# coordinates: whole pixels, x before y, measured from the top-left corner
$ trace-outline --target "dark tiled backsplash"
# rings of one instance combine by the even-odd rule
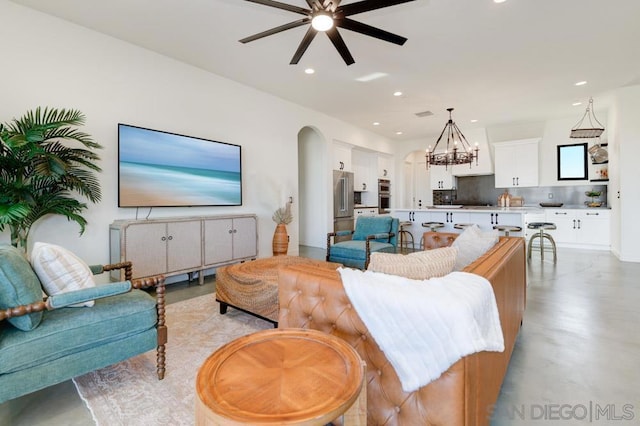
[[[452,204],[479,205],[496,205],[499,196],[504,192],[504,188],[495,188],[494,175],[458,177],[456,190],[433,190],[433,205]],[[547,202],[562,203],[566,205],[581,205],[590,200],[585,194],[586,191],[599,191],[603,193],[597,201],[601,201],[606,204],[607,198],[607,185],[580,185],[575,186],[534,187],[528,188],[508,188],[509,193],[513,196],[523,197],[526,205],[536,205]],[[548,198],[551,193],[553,198]]]

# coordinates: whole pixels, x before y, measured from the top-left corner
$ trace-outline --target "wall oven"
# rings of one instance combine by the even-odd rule
[[[389,213],[390,205],[390,181],[387,179],[378,179],[378,204],[379,214]]]

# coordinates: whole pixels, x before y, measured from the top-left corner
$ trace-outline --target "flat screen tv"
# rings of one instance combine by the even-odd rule
[[[123,124],[118,124],[118,207],[166,207],[189,206],[240,206],[242,201],[241,147],[237,145]]]

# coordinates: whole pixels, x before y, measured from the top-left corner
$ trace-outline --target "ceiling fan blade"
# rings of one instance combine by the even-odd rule
[[[416,0],[363,0],[358,2],[345,5],[338,8],[338,12],[341,12],[345,16],[353,15],[378,9],[392,6],[413,1]]]
[[[385,41],[399,45],[403,45],[407,40],[407,38],[403,37],[369,25],[348,18],[344,18],[336,21],[336,26],[376,38]]]
[[[298,27],[309,23],[311,18],[304,18],[299,20],[273,28],[239,40],[242,43],[246,43],[268,36],[290,29]]]
[[[335,27],[334,27],[329,30],[326,33],[331,41],[342,57],[345,63],[348,65],[355,63],[355,61],[347,47],[343,39]]]
[[[304,15],[309,15],[312,11],[297,6],[286,4],[278,1],[270,0],[244,0],[251,2],[260,4],[284,10]]]
[[[316,37],[317,32],[314,28],[310,26],[308,30],[303,39],[299,45],[297,50],[291,60],[290,64],[293,65],[297,64],[303,55],[306,51],[312,41]]]

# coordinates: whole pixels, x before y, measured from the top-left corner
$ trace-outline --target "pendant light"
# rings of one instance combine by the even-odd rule
[[[584,114],[578,123],[571,129],[570,138],[598,138],[604,132],[605,128],[597,119],[593,110],[593,99],[589,98],[589,103]],[[582,127],[584,122],[584,126],[587,126],[584,119],[588,119],[588,125],[589,127]]]
[[[444,128],[433,149],[429,146],[426,151],[426,167],[427,169],[434,165],[447,167],[451,165],[464,164],[469,164],[470,168],[475,159],[476,167],[478,164],[478,144],[476,143],[473,149],[461,131],[452,119],[452,112],[455,108],[448,108],[449,115],[449,119]],[[444,152],[437,152],[438,146],[446,133],[446,146]]]

